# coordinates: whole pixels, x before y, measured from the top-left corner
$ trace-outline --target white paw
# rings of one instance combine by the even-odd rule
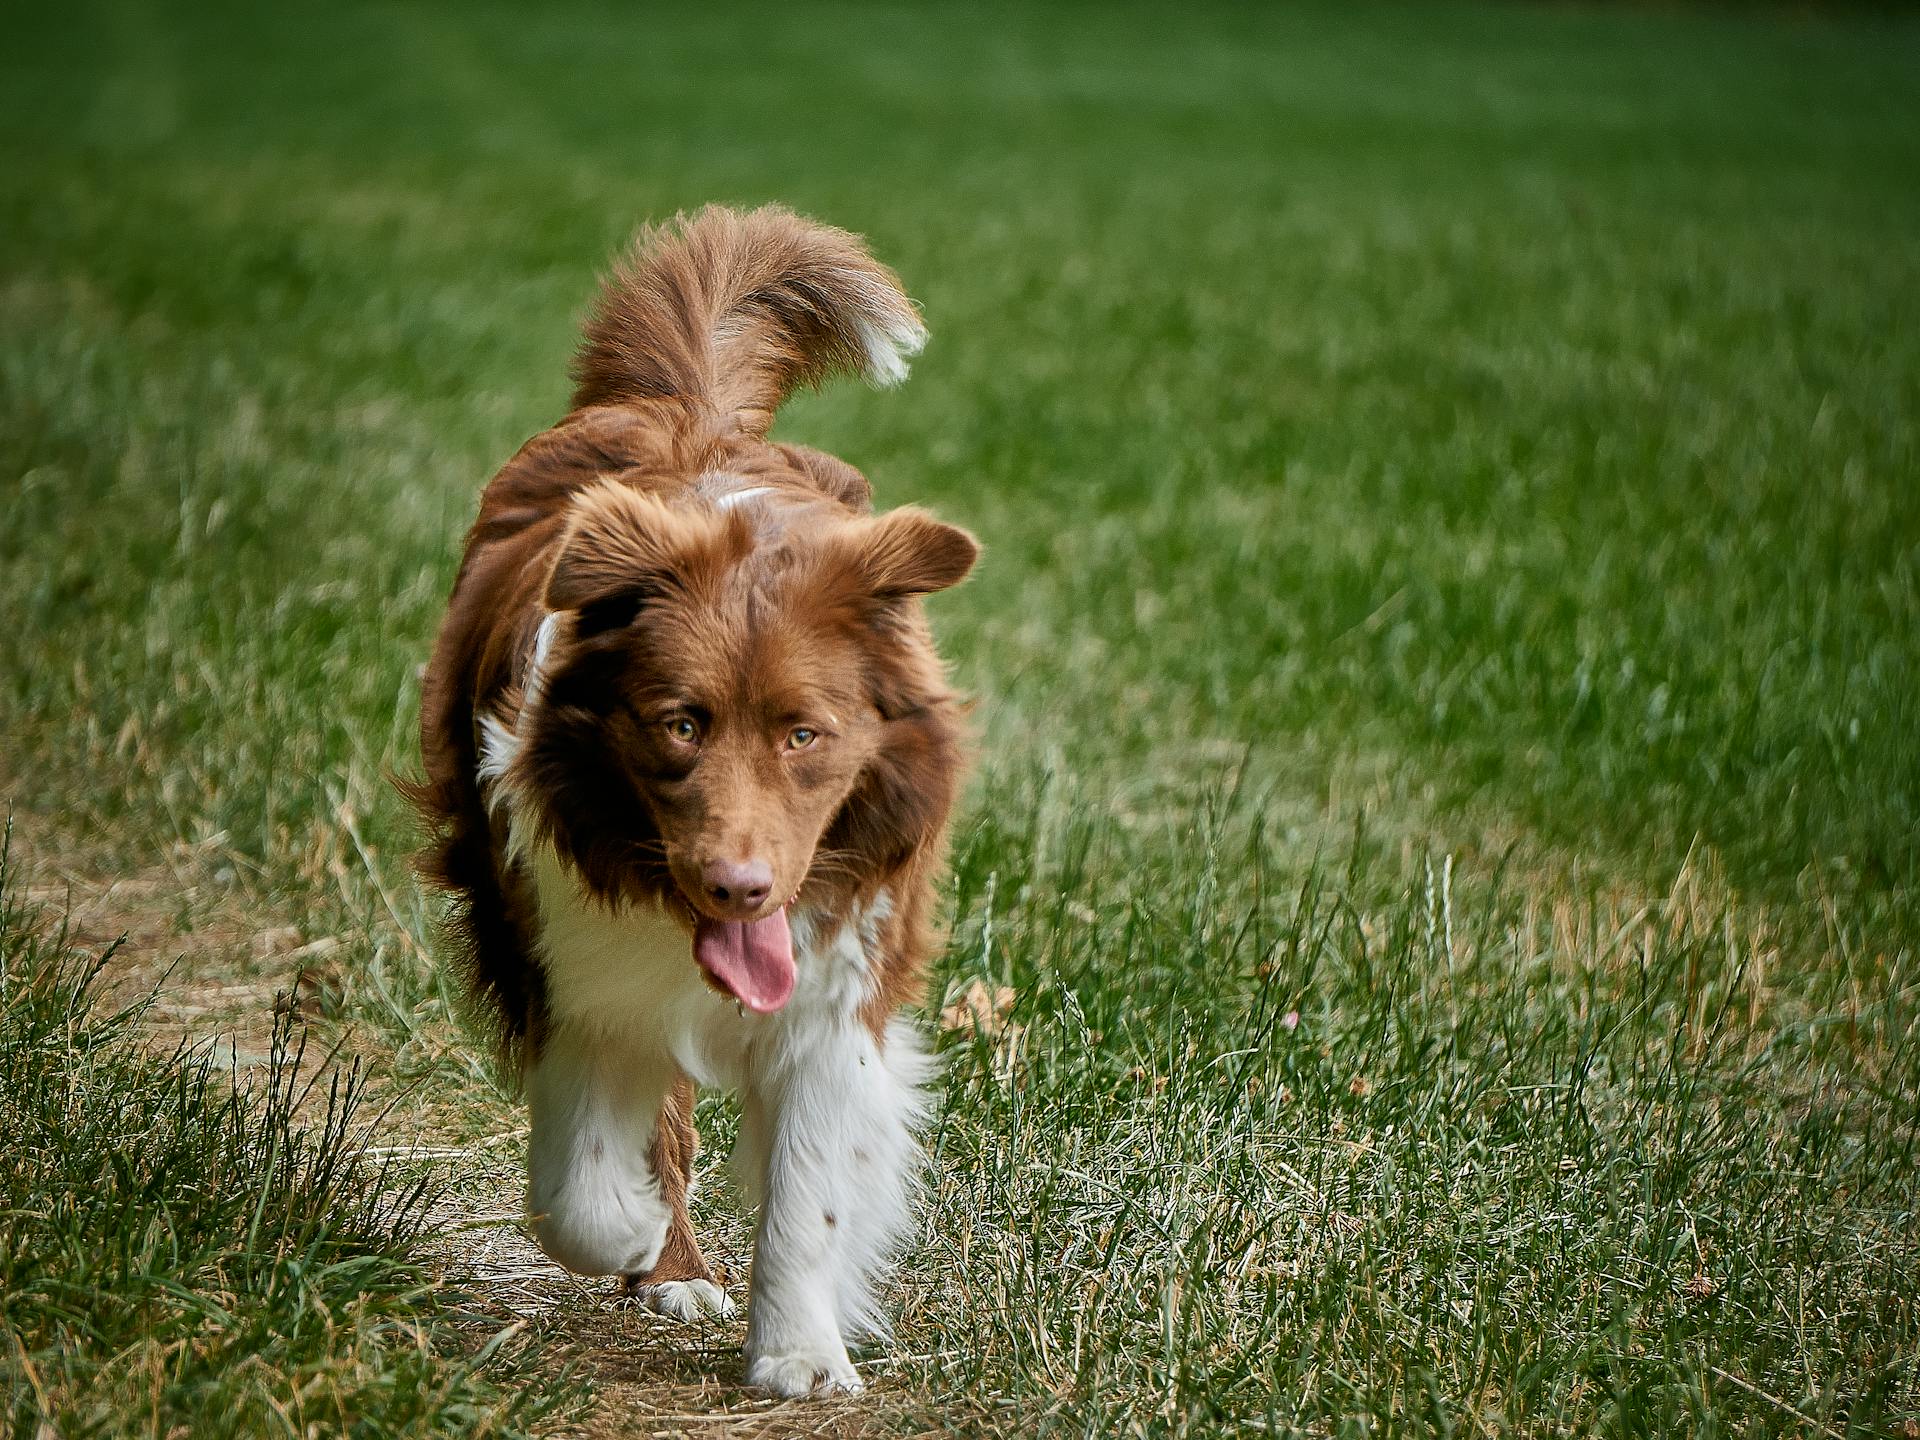
[[[750,1387],[770,1392],[781,1397],[848,1395],[861,1393],[866,1387],[843,1352],[836,1356],[806,1354],[794,1355],[766,1355],[749,1358],[746,1381]]]
[[[735,1304],[720,1286],[707,1280],[676,1280],[635,1286],[628,1292],[637,1303],[657,1314],[690,1323],[703,1318],[728,1318],[735,1312]]]

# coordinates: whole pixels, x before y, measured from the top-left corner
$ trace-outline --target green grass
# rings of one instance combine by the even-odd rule
[[[478,1328],[415,1255],[439,1189],[358,1154],[367,1114],[363,1078],[353,1069],[326,1072],[309,1061],[305,1035],[289,1021],[276,1026],[271,1063],[256,1085],[243,1085],[211,1042],[160,1054],[143,1044],[138,1012],[104,1005],[97,983],[111,956],[78,953],[52,918],[27,907],[0,851],[0,1116],[10,1153],[0,1180],[0,1368],[8,1435],[192,1435],[196,1437],[518,1435],[566,1410],[567,1384],[528,1385],[532,1356],[515,1328]]]
[[[935,341],[898,394],[838,388],[791,406],[781,430],[860,463],[886,503],[928,502],[987,542],[979,578],[935,607],[958,680],[980,697],[983,765],[955,839],[954,940],[936,979],[1012,985],[1021,1046],[954,1042],[926,1241],[903,1278],[901,1344],[884,1374],[903,1414],[1020,1432],[1887,1433],[1920,1418],[1920,1019],[1920,91],[1920,25],[1882,13],[1499,6],[752,10],[725,22],[596,6],[345,6],[284,11],[70,6],[19,24],[0,63],[0,759],[18,805],[62,818],[133,865],[182,840],[235,903],[347,941],[343,1015],[378,1058],[483,1135],[511,1124],[421,955],[429,910],[404,876],[410,822],[380,776],[412,765],[416,680],[483,479],[565,404],[564,364],[596,270],[637,221],[708,201],[779,200],[866,233],[924,303]]]

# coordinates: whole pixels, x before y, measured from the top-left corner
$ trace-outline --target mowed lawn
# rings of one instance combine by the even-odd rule
[[[456,1194],[512,1184],[518,1117],[430,962],[433,903],[409,878],[410,819],[384,777],[415,766],[416,682],[481,484],[518,443],[563,412],[569,347],[597,274],[638,222],[708,202],[779,201],[866,234],[923,304],[934,341],[898,393],[841,386],[791,405],[777,433],[847,455],[888,503],[928,503],[984,539],[978,578],[932,606],[958,684],[978,697],[979,770],[955,836],[951,934],[926,1019],[976,981],[1011,1006],[975,1032],[950,1026],[924,1233],[896,1285],[897,1342],[869,1361],[874,1395],[818,1424],[1012,1434],[1920,1434],[1920,24],[1885,12],[1662,7],[732,7],[706,15],[587,5],[72,5],[10,18],[0,57],[0,788],[43,847],[103,871],[177,876],[181,963],[292,984],[230,931],[232,917],[332,942],[316,1026],[398,1094],[388,1141],[433,1140]],[[363,1207],[331,1230],[180,1184],[178,1146],[139,1182],[72,1102],[73,1163],[13,1169],[0,1242],[17,1259],[63,1223],[71,1270],[31,1265],[0,1300],[0,1372],[14,1424],[139,1433],[427,1433],[586,1421],[610,1435],[646,1406],[540,1321],[503,1341],[482,1284],[420,1282],[420,1204]],[[114,1170],[119,1232],[145,1245],[137,1303],[57,1191]],[[767,1427],[817,1424],[806,1407],[751,1411],[724,1326],[689,1362]],[[328,1280],[285,1298],[286,1236],[324,1235]],[[236,1335],[356,1333],[247,1369]],[[43,986],[3,1050],[30,1058],[61,1025]],[[235,1252],[201,1273],[153,1237],[198,1227]],[[277,1163],[268,1120],[220,1173]],[[172,1310],[180,1338],[141,1346],[139,1304]],[[87,1094],[159,1082],[130,1058]],[[58,948],[0,936],[13,974]],[[718,1101],[702,1110],[715,1160],[733,1123]],[[716,1172],[707,1219],[738,1214]],[[584,1398],[505,1402],[488,1385]]]

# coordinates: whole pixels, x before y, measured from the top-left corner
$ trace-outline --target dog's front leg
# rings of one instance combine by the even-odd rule
[[[657,1117],[679,1071],[666,1055],[636,1052],[615,1033],[574,1023],[555,1024],[526,1072],[526,1089],[530,1110],[528,1215],[536,1240],[550,1257],[577,1273],[643,1275],[657,1262],[674,1212],[650,1157]]]
[[[749,1085],[741,1136],[741,1170],[763,1202],[755,1242],[746,1351],[748,1384],[783,1395],[858,1391],[864,1387],[847,1354],[846,1339],[885,1331],[873,1289],[909,1223],[919,1150],[912,1129],[925,1104],[918,1084],[927,1065],[912,1030],[896,1023],[879,1040],[853,1015],[817,1025],[799,1026],[762,1051]]]

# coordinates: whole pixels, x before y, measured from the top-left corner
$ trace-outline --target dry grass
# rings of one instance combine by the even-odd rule
[[[525,1127],[505,1104],[491,1112],[500,1131],[469,1142],[473,1110],[424,1102],[417,1089],[402,1095],[380,1069],[385,1038],[357,1035],[337,1023],[346,977],[329,959],[343,947],[333,936],[310,942],[290,923],[267,923],[221,885],[206,882],[207,856],[182,845],[153,874],[113,874],[87,846],[44,817],[15,814],[12,855],[26,904],[53,918],[74,950],[109,956],[98,977],[102,1005],[138,1008],[139,1034],[159,1056],[207,1044],[238,1072],[262,1072],[271,1062],[276,1023],[291,1007],[330,1038],[316,1084],[304,1087],[301,1115],[325,1109],[327,1073],[372,1060],[369,1106],[380,1122],[356,1141],[359,1151],[408,1175],[423,1172],[460,1177],[434,1207],[422,1253],[461,1294],[477,1336],[517,1324],[538,1346],[548,1370],[589,1380],[594,1398],[577,1431],[587,1437],[682,1435],[688,1425],[717,1440],[772,1436],[856,1437],[921,1433],[903,1396],[888,1387],[884,1361],[868,1398],[815,1404],[761,1398],[744,1389],[743,1320],[678,1323],[634,1305],[611,1282],[583,1280],[554,1265],[532,1244],[520,1214]],[[738,1296],[746,1275],[751,1236],[738,1209],[705,1202],[701,1215],[708,1254]],[[708,1194],[727,1185],[715,1156],[708,1155],[698,1183]]]

